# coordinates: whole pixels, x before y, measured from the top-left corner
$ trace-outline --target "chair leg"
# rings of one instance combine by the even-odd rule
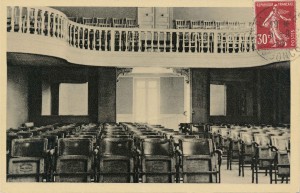
[[[255,168],[256,173],[255,171],[256,175],[255,173],[256,177],[255,175],[256,180],[256,184],[258,184],[258,163],[256,163]]]
[[[252,183],[254,183],[254,171],[255,173],[254,169],[254,165],[257,164],[253,161],[251,164],[251,168],[252,176],[251,175],[252,179]]]
[[[269,173],[270,179],[270,183],[271,185],[273,181],[272,176],[273,178],[272,169],[272,165],[270,164]]]

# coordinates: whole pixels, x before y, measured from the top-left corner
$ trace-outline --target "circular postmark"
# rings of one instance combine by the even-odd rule
[[[286,10],[279,7],[279,10],[277,5],[281,5],[281,1],[274,1],[270,2],[262,1],[258,2],[265,2],[259,10],[256,6],[258,5],[254,3],[255,9],[254,11],[255,15],[253,23],[250,32],[253,36],[254,33],[257,54],[266,60],[271,63],[275,62],[288,61],[292,61],[296,59],[300,54],[300,41],[299,29],[295,26],[300,26],[300,13],[297,12],[296,7],[294,9]],[[288,1],[294,3],[293,5],[295,6],[295,1]],[[279,30],[284,30],[283,33]],[[281,22],[278,20],[283,20]],[[278,26],[281,25],[281,28]]]

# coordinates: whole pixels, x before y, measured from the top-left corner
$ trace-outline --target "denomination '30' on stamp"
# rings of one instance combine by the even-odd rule
[[[292,49],[296,48],[297,44],[296,39],[296,15],[295,0],[287,0],[269,1],[255,1],[256,30],[256,45],[257,49]]]

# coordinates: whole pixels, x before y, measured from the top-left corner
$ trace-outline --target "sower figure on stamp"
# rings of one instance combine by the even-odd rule
[[[265,20],[262,25],[265,27],[269,28],[271,33],[272,38],[271,41],[274,45],[271,47],[275,47],[279,46],[284,47],[288,44],[286,42],[288,38],[288,37],[279,30],[279,20],[280,18],[284,20],[285,21],[290,21],[292,20],[281,15],[289,12],[285,10],[279,10],[277,9],[277,5],[276,3],[273,7],[273,9]]]

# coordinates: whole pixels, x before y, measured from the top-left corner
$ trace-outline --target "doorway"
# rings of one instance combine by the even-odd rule
[[[159,91],[159,78],[134,78],[134,101],[133,99],[134,118],[135,122],[139,122],[153,124],[158,124],[158,115],[160,114],[159,109],[160,104],[159,97],[160,96]]]

